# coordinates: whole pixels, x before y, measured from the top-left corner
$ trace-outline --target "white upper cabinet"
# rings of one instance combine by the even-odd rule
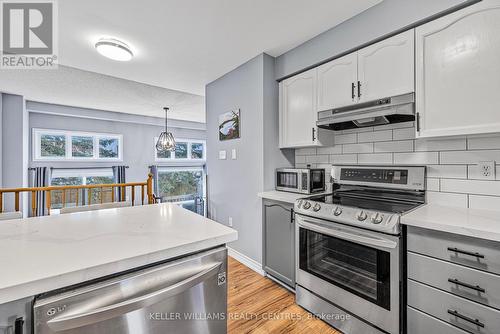
[[[324,64],[317,68],[318,88],[318,103],[317,110],[320,111],[341,107],[353,104],[357,102],[357,95],[356,91],[357,79],[357,57],[356,52]]]
[[[500,2],[486,0],[424,25],[416,29],[416,108],[419,119],[417,133],[417,137],[430,137],[500,132]]]
[[[414,30],[410,30],[364,48],[358,51],[358,86],[359,102],[363,102],[414,92]]]
[[[279,117],[280,119],[279,136],[281,148],[292,147],[301,147],[331,145],[333,144],[333,132],[317,128],[316,124],[317,118],[316,106],[317,100],[317,86],[316,69],[313,69],[282,81],[279,85],[280,103]]]
[[[313,131],[316,131],[316,119],[315,115],[316,105],[316,71],[313,69],[285,80],[280,83],[280,142],[280,147],[296,147],[314,145],[313,135]]]

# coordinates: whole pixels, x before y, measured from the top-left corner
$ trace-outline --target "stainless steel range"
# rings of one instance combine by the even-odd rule
[[[425,202],[425,167],[415,166],[339,166],[332,167],[332,176],[336,185],[333,194],[312,197],[296,201],[294,209],[296,213],[296,256],[297,260],[296,277],[296,300],[299,305],[318,315],[324,320],[343,332],[349,334],[386,333],[394,334],[403,332],[401,291],[403,287],[402,269],[403,251],[400,222],[401,216],[421,205]]]

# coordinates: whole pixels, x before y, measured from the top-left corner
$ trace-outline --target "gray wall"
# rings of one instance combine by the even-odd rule
[[[146,180],[148,172],[147,166],[154,164],[154,140],[164,128],[164,119],[114,113],[113,112],[37,103],[28,103],[29,115],[30,138],[31,138],[31,129],[38,128],[80,131],[123,134],[123,162],[115,162],[111,163],[105,162],[37,162],[32,160],[32,151],[30,139],[30,166],[72,167],[99,166],[128,165],[127,174],[127,182],[141,182]],[[205,139],[206,135],[205,130],[175,128],[168,126],[175,138],[182,138]],[[113,114],[117,114],[119,121],[111,121],[107,119],[114,119]],[[200,123],[194,123],[194,126]],[[91,119],[88,115],[92,115]]]
[[[28,178],[27,174],[28,162],[28,147],[29,141],[28,114],[25,108],[25,101],[23,97],[18,95],[3,94],[2,97],[2,161],[2,187],[9,188],[23,187],[28,186]],[[13,197],[6,199],[4,209],[7,211],[13,211]],[[23,208],[27,208],[27,197],[23,195],[22,202]]]
[[[210,150],[207,157],[207,163],[209,187],[209,206],[211,218],[227,225],[229,216],[233,218],[233,227],[239,232],[239,239],[230,246],[237,251],[260,263],[262,262],[262,203],[256,193],[274,187],[273,170],[279,166],[288,166],[293,164],[293,156],[289,162],[279,149],[277,144],[278,96],[278,86],[273,76],[274,70],[274,58],[261,54],[206,86],[207,136],[207,145]],[[220,142],[218,138],[218,115],[237,108],[241,109],[241,139]],[[218,150],[227,150],[228,160],[218,160]],[[231,151],[234,147],[237,151],[237,160],[231,160]]]
[[[393,32],[415,24],[429,17],[454,8],[477,2],[477,0],[385,0],[379,4],[327,31],[278,57],[276,61],[276,68],[275,77],[279,79],[300,71],[353,50],[365,44],[378,39]]]

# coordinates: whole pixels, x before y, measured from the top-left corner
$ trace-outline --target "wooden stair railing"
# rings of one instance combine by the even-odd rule
[[[62,205],[65,206],[66,202],[66,197],[68,190],[71,200],[71,192],[75,190],[75,205],[78,206],[80,190],[87,189],[88,202],[91,204],[93,192],[94,189],[99,189],[100,193],[100,202],[103,203],[104,199],[104,189],[111,189],[111,202],[115,202],[115,189],[120,189],[120,196],[119,201],[125,201],[126,191],[128,186],[131,190],[131,202],[133,206],[135,202],[135,191],[136,187],[140,187],[141,191],[141,206],[147,199],[147,204],[155,204],[155,199],[153,189],[153,175],[150,173],[146,182],[123,183],[109,184],[81,185],[55,186],[18,188],[8,188],[0,189],[0,213],[3,213],[4,194],[9,193],[14,193],[14,203],[15,211],[20,211],[20,194],[24,192],[31,192],[31,204],[32,216],[37,216],[37,205],[36,196],[37,192],[46,192],[46,204],[47,214],[49,214],[52,206],[51,196],[53,191],[62,191]]]

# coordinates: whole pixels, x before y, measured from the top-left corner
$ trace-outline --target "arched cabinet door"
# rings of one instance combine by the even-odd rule
[[[358,51],[358,88],[359,102],[365,102],[387,97],[395,96],[414,92],[414,30],[412,29],[362,49]]]
[[[316,145],[316,122],[317,118],[316,111],[316,70],[313,69],[284,80],[280,84],[280,147],[291,147],[312,146]]]
[[[432,137],[500,132],[500,2],[486,0],[416,28],[416,98],[417,124],[417,137]]]
[[[357,79],[357,54],[353,53],[324,64],[317,68],[318,82],[318,100],[317,111],[322,111],[345,106],[353,104],[357,102],[357,95],[356,91]]]

